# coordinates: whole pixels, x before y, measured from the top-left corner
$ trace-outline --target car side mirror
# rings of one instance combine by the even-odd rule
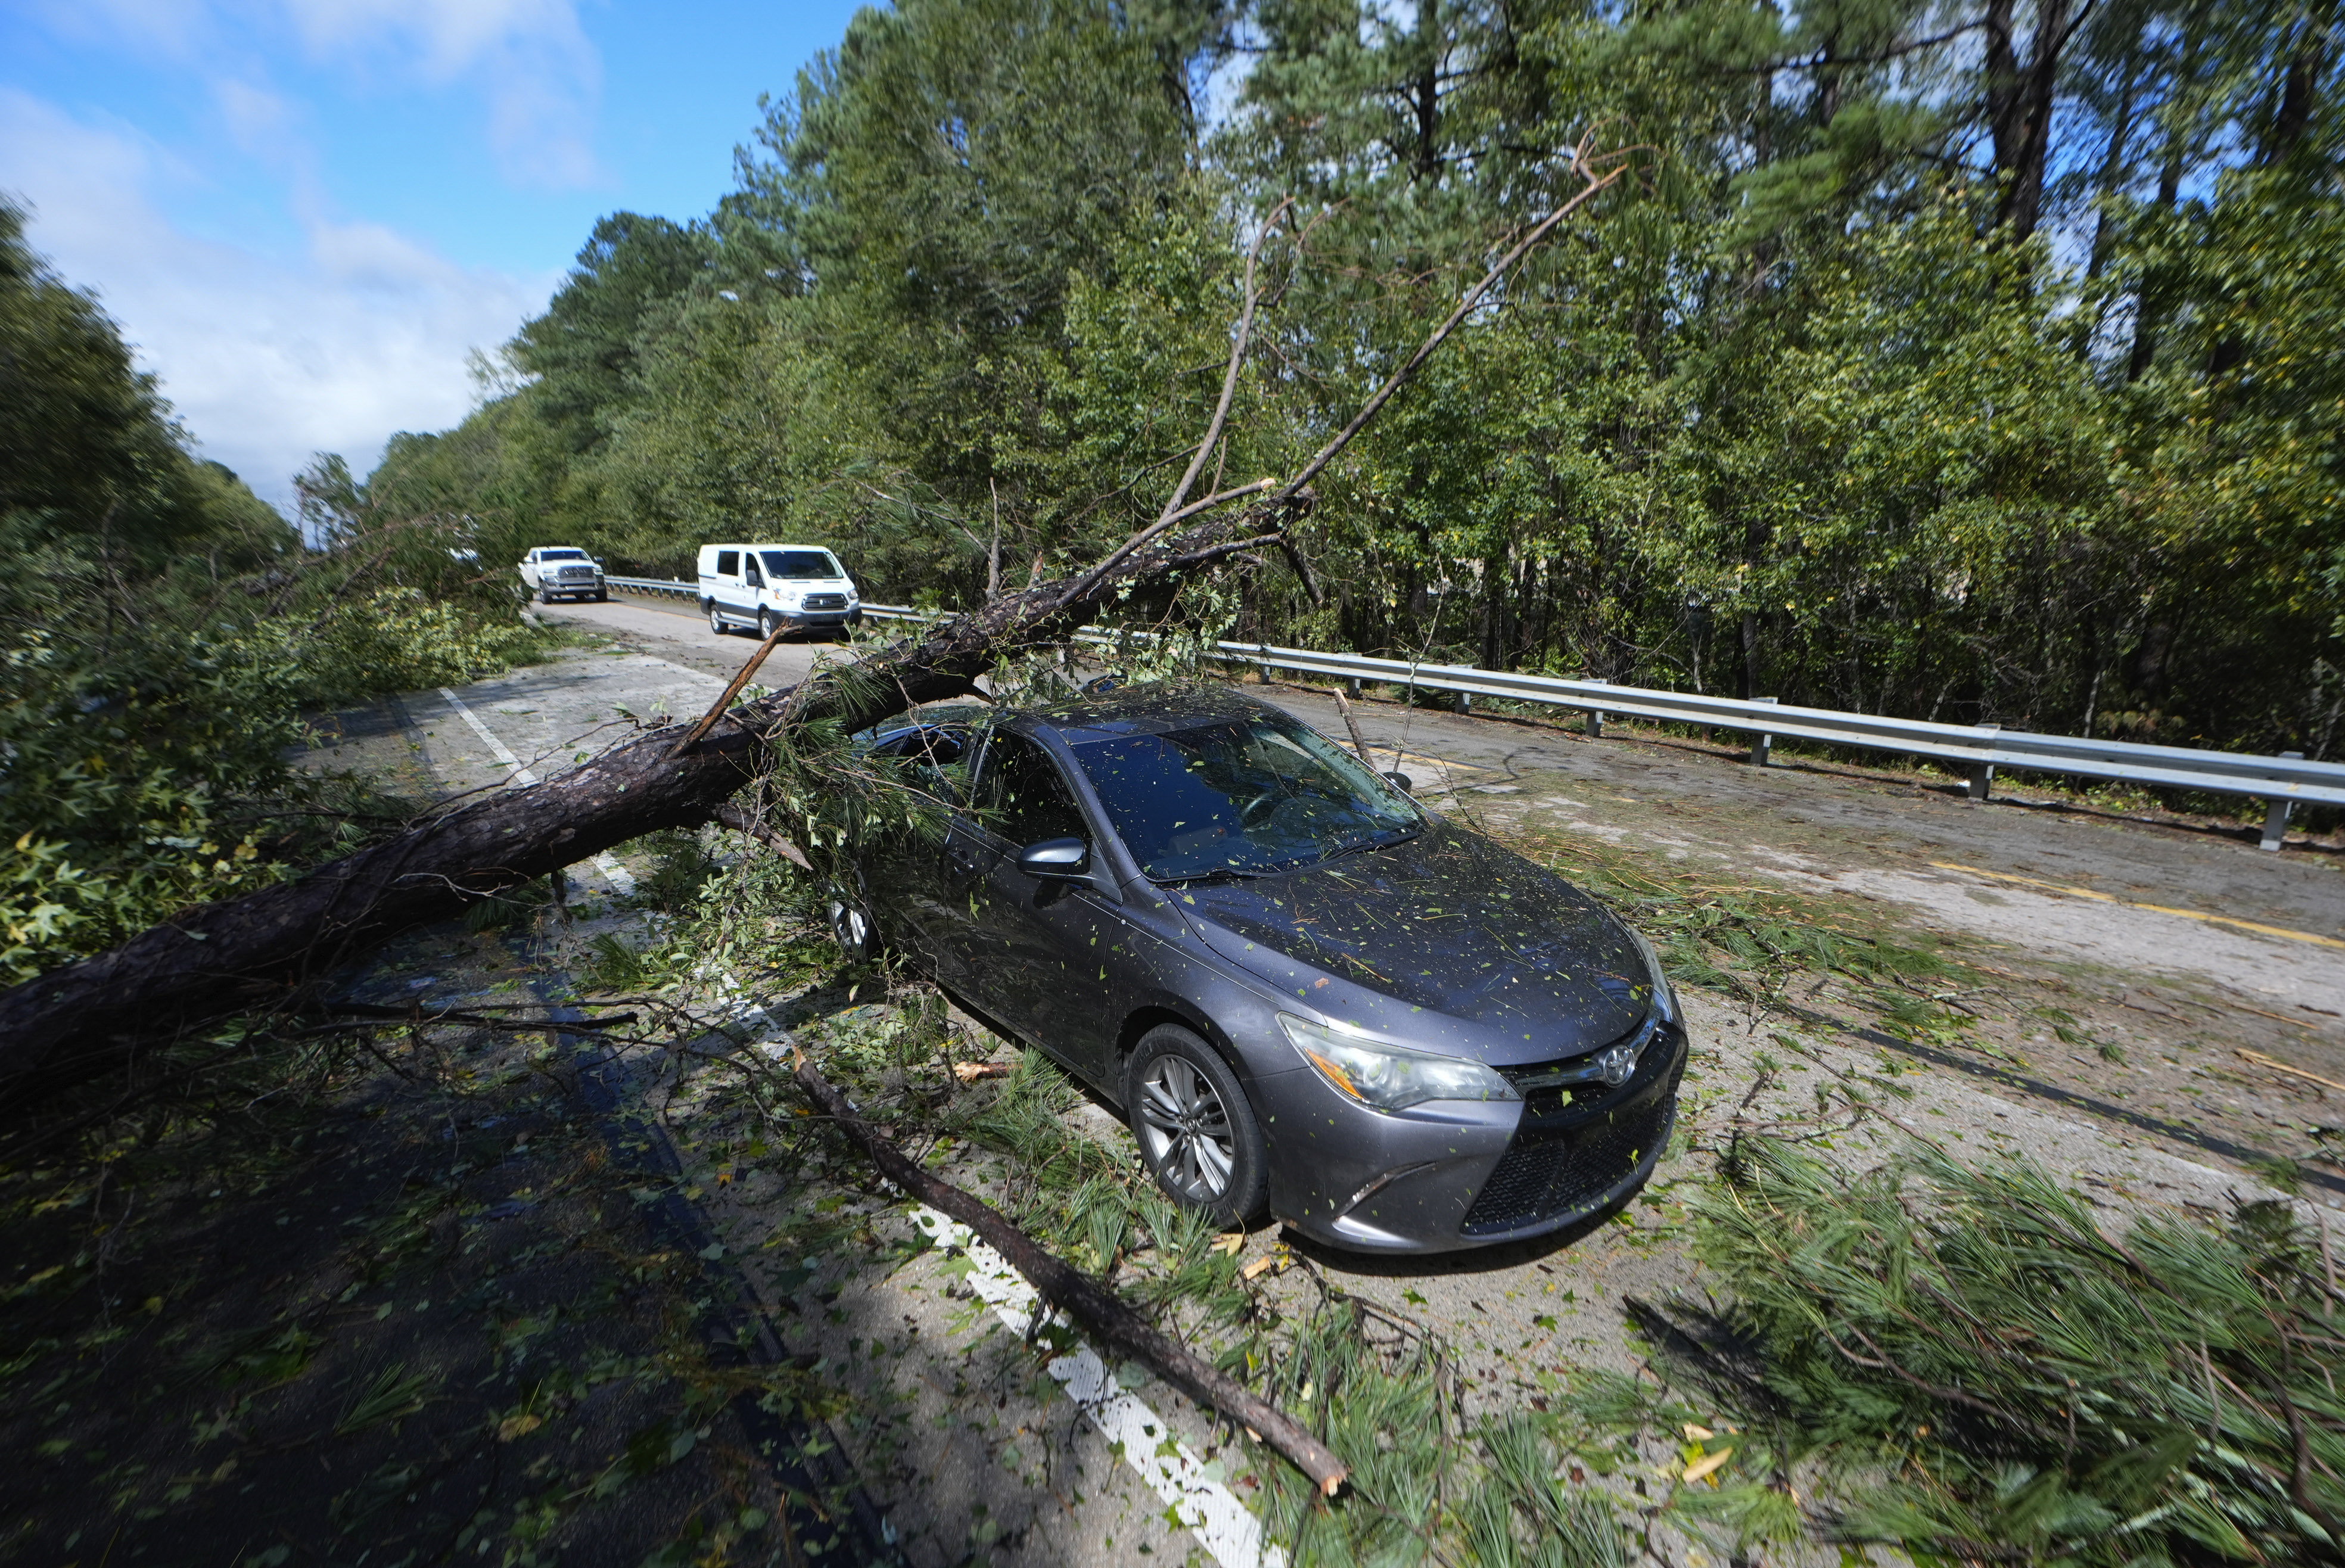
[[[1035,842],[1018,851],[1015,862],[1018,871],[1041,879],[1088,880],[1090,846],[1084,840],[1075,837],[1062,837]]]
[[[1409,775],[1399,772],[1386,772],[1381,776],[1406,794],[1414,794],[1413,781]]]

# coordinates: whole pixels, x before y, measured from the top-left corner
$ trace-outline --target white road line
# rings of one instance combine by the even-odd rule
[[[511,781],[526,785],[540,783],[539,775],[523,764],[452,689],[443,687],[439,692],[455,713],[470,726],[499,763],[513,770]],[[634,876],[606,851],[592,857],[592,862],[621,896],[633,896],[637,889]]]
[[[1164,1421],[1138,1398],[1122,1390],[1112,1371],[1088,1342],[1078,1340],[1075,1350],[1050,1360],[1045,1368],[1088,1419],[1166,1503],[1172,1514],[1192,1532],[1222,1568],[1285,1568],[1284,1551],[1262,1540],[1261,1522],[1234,1492],[1209,1476],[1205,1463],[1188,1445],[1172,1437]],[[971,1260],[967,1282],[1013,1333],[1026,1335],[1040,1304],[1039,1293],[998,1252],[958,1221],[926,1205],[912,1209],[913,1223],[940,1247],[960,1249]],[[1053,1311],[1050,1320],[1064,1325],[1064,1316]]]
[[[499,763],[514,770],[513,780],[524,784],[534,784],[540,782],[539,776],[521,763],[517,757],[483,723],[452,689],[442,687],[439,692],[453,710],[475,733]]]

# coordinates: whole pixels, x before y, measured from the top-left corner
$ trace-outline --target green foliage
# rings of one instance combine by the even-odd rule
[[[481,540],[575,539],[648,571],[684,572],[702,540],[779,531],[838,546],[879,598],[961,603],[981,593],[997,539],[1005,580],[1090,552],[1151,517],[1207,420],[1256,227],[1293,198],[1264,255],[1265,312],[1213,481],[1288,471],[1436,321],[1504,237],[1573,187],[1561,151],[1585,135],[1637,147],[1633,174],[1524,268],[1320,485],[1306,545],[1334,600],[1315,609],[1279,561],[1236,574],[1239,632],[1964,721],[2327,754],[2345,712],[2345,516],[2336,479],[2345,417],[2335,354],[2340,214],[2336,23],[2324,13],[2143,3],[2069,13],[2075,31],[2014,29],[2011,63],[1981,62],[1979,17],[1892,0],[1805,9],[1715,0],[1651,10],[1467,3],[1370,15],[1318,0],[1137,7],[919,0],[864,14],[766,115],[733,195],[690,227],[620,213],[599,225],[567,286],[507,351],[510,381],[458,430],[396,442],[370,488],[405,514],[460,515]],[[2040,160],[2016,134],[2033,82],[2049,83],[2052,146]]]
[[[2336,1563],[2345,1507],[2345,1411],[2330,1383],[2340,1299],[2317,1241],[2285,1203],[2243,1203],[2226,1227],[2153,1214],[2118,1236],[2080,1199],[2022,1162],[1973,1169],[1928,1147],[1869,1174],[1851,1175],[1786,1144],[1752,1139],[1739,1146],[1723,1184],[1695,1202],[1696,1250],[1736,1303],[1715,1320],[1679,1313],[1692,1372],[1744,1415],[1779,1477],[1803,1464],[1826,1474],[1844,1540],[1891,1542],[1914,1553],[2106,1563],[2227,1560]],[[1748,1536],[1774,1527],[1765,1508],[1711,1503]]]
[[[72,956],[107,946],[190,905],[244,892],[356,844],[400,808],[347,783],[295,776],[285,756],[303,737],[301,712],[391,691],[469,680],[515,657],[537,639],[511,620],[511,592],[501,585],[467,609],[458,534],[426,519],[385,519],[339,459],[323,459],[300,479],[304,516],[328,548],[305,551],[292,528],[222,468],[194,460],[148,378],[135,372],[113,324],[24,247],[20,214],[0,205],[0,551],[11,562],[0,586],[0,984],[18,982]]]

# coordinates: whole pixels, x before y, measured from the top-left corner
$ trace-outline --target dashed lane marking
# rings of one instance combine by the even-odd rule
[[[455,713],[472,728],[498,763],[513,770],[508,782],[529,785],[541,782],[538,774],[523,764],[452,689],[443,687],[439,692]],[[634,878],[609,852],[604,852],[592,857],[592,862],[621,896],[633,896],[637,889]]]

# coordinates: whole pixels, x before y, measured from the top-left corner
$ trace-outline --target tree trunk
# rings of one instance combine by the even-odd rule
[[[2199,39],[2196,30],[2187,33],[2179,65],[2168,85],[2168,122],[2167,144],[2160,169],[2156,205],[2159,212],[2171,212],[2178,199],[2185,157],[2190,138],[2186,107],[2178,106],[2195,77]],[[2155,278],[2145,274],[2137,298],[2134,339],[2126,378],[2128,384],[2137,381],[2155,362],[2159,316]]]
[[[2015,46],[2011,0],[1991,0],[1986,12],[1985,99],[1996,177],[2004,182],[1997,219],[2009,227],[2015,242],[2029,238],[2040,219],[2045,177],[2047,167],[2059,59],[2070,34],[2067,0],[2040,0],[2029,59],[2023,66]]]

